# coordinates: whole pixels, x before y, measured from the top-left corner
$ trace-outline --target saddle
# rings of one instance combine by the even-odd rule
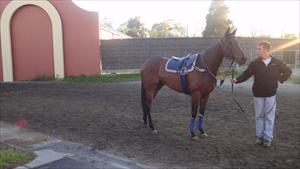
[[[181,87],[185,94],[190,94],[190,91],[188,85],[187,77],[186,74],[194,70],[197,58],[199,54],[197,53],[189,53],[189,54],[183,57],[176,57],[172,56],[167,62],[165,66],[165,70],[168,72],[173,73],[178,73],[180,76]]]
[[[188,73],[189,72],[193,71],[193,70],[195,66],[198,55],[198,53],[190,53],[183,57],[177,57],[173,56],[168,60],[166,64],[165,69],[168,72],[175,73],[179,73],[180,75],[184,75]]]

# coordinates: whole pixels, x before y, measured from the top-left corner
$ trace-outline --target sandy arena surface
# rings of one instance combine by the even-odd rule
[[[29,128],[55,136],[86,144],[100,150],[106,150],[139,162],[160,168],[240,168],[300,168],[300,85],[285,83],[279,87],[277,98],[278,103],[273,145],[269,149],[255,144],[255,127],[253,107],[253,100],[251,90],[251,82],[235,85],[235,97],[246,111],[245,113],[241,112],[231,99],[231,87],[228,82],[222,87],[214,90],[211,94],[204,117],[204,127],[209,137],[201,137],[199,141],[192,140],[188,134],[187,129],[190,113],[190,97],[175,92],[165,87],[159,92],[153,106],[152,115],[155,126],[159,131],[159,135],[153,135],[149,129],[142,124],[142,111],[140,101],[140,82],[102,83],[78,83],[56,82],[16,82],[14,83],[0,83],[0,100],[1,120],[15,124],[19,120],[27,120]]]

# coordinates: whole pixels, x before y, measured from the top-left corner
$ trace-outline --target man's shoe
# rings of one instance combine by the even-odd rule
[[[272,146],[271,145],[271,141],[267,140],[263,140],[263,146],[268,147]]]
[[[259,137],[256,137],[256,142],[254,142],[258,145],[262,145],[263,143],[263,138]]]

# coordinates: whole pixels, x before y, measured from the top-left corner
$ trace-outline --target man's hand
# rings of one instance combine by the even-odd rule
[[[235,79],[230,79],[230,81],[232,84],[236,84],[237,82],[237,80]]]

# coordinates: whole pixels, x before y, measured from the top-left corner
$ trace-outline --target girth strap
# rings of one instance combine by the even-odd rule
[[[185,94],[190,95],[189,85],[187,79],[187,75],[180,75],[180,79],[181,87],[183,91]]]

